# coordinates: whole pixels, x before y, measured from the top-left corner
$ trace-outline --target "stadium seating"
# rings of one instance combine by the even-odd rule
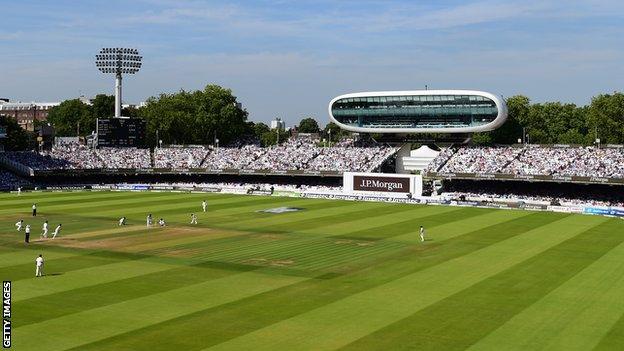
[[[432,172],[455,173],[495,173],[521,175],[542,175],[592,177],[624,178],[624,148],[568,147],[526,146],[528,147],[466,147],[455,150],[450,148],[443,150],[429,166],[428,171]]]
[[[315,140],[307,138],[293,138],[280,145],[264,148],[254,144],[237,144],[230,147],[171,147],[154,149],[153,162],[149,149],[125,148],[101,148],[94,150],[75,143],[66,143],[54,146],[51,150],[39,153],[29,152],[5,152],[8,159],[36,170],[87,169],[95,169],[104,168],[109,169],[166,168],[170,169],[191,168],[200,168],[212,170],[234,169],[280,171],[370,171],[378,167],[398,150],[388,145],[366,143],[357,143],[353,140],[346,140],[330,147],[322,147],[317,145]]]

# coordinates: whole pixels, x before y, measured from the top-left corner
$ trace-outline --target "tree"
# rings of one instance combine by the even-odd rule
[[[269,146],[276,145],[278,140],[278,134],[279,136],[279,142],[280,144],[286,141],[290,136],[289,132],[282,130],[274,129],[269,131],[262,134],[261,141],[262,146],[266,146],[265,147]]]
[[[92,111],[95,118],[100,118],[104,119],[106,118],[110,118],[114,116],[115,102],[115,98],[113,95],[99,94],[92,100]]]
[[[270,130],[269,126],[264,123],[260,122],[258,123],[253,124],[252,128],[254,136],[260,141],[263,135],[263,134],[269,132]]]
[[[587,111],[590,139],[593,140],[596,136],[601,139],[601,143],[607,143],[620,144],[624,143],[624,93],[615,93],[613,94],[605,94],[599,95],[593,98]]]
[[[300,122],[297,128],[297,131],[301,133],[318,133],[320,130],[318,123],[315,119],[311,118],[305,118],[300,121]]]
[[[19,151],[33,149],[35,146],[35,134],[27,131],[20,127],[15,119],[7,116],[0,115],[0,129],[4,129],[6,133],[6,137],[4,140],[4,146],[6,151]]]
[[[498,144],[512,144],[517,142],[517,140],[522,138],[522,121],[525,121],[530,107],[530,101],[528,97],[520,95],[509,97],[506,101],[508,109],[508,117],[506,122],[499,128],[493,131],[492,132],[491,141]]]
[[[225,145],[237,138],[248,133],[247,112],[239,107],[235,98],[230,90],[216,85],[207,85],[203,90],[188,92],[183,90],[173,94],[164,94],[148,99],[146,106],[139,109],[139,115],[146,120],[147,142],[151,145],[156,145],[156,131],[158,131],[159,137],[166,144],[174,143],[181,144],[212,144],[217,137],[221,145]]]
[[[348,132],[339,127],[338,125],[332,122],[329,122],[325,127],[323,131],[324,137],[333,142],[340,140],[343,136],[347,134]]]
[[[53,125],[57,136],[76,136],[77,130],[80,129],[80,135],[84,136],[91,133],[95,128],[96,120],[93,114],[90,106],[77,99],[63,101],[61,104],[50,109],[47,119],[47,121]]]
[[[562,143],[566,142],[561,137],[567,133],[568,137],[572,135],[587,135],[587,122],[585,110],[573,104],[563,104],[559,102],[548,102],[541,104],[535,104],[531,105],[527,118],[526,125],[527,131],[530,135],[531,142],[545,144]]]

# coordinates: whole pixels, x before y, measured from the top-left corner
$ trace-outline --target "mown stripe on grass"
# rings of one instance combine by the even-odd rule
[[[76,254],[68,256],[52,254],[50,256],[58,258],[48,258],[47,254],[44,250],[44,255],[46,262],[47,275],[61,275],[71,271],[92,267],[111,264],[117,262],[117,259],[108,255],[86,252],[76,252]],[[17,280],[32,278],[35,274],[35,261],[36,256],[34,256],[31,263],[7,266],[0,268],[0,277],[6,280],[19,281]]]
[[[387,239],[408,233],[415,233],[421,225],[426,228],[435,226],[440,223],[454,222],[458,220],[467,219],[478,215],[482,213],[481,209],[467,208],[458,208],[448,207],[449,211],[437,211],[425,216],[413,218],[404,219],[398,222],[380,225],[362,229],[357,231],[350,232],[346,237],[355,237],[365,239]]]
[[[269,225],[274,225],[292,223],[304,219],[317,218],[329,214],[335,214],[338,212],[345,213],[360,210],[360,206],[355,206],[351,203],[345,202],[315,203],[312,205],[307,204],[307,199],[301,199],[297,201],[288,203],[288,207],[301,207],[303,210],[296,212],[289,212],[277,214],[252,211],[246,211],[245,217],[241,217],[239,212],[235,215],[230,215],[227,220],[223,219],[219,219],[219,225],[223,225],[227,223],[235,222],[236,228],[243,230],[250,228],[256,228]],[[270,209],[265,206],[261,210]]]
[[[507,211],[480,209],[479,214],[466,218],[462,218],[448,222],[440,223],[435,223],[425,228],[426,232],[426,238],[435,242],[445,240],[472,232],[477,230],[513,219],[531,215],[533,212],[525,211]],[[404,242],[412,243],[420,241],[419,235],[419,228],[415,228],[414,231],[392,237],[390,240]]]
[[[102,199],[121,199],[129,196],[127,194],[119,193],[88,193],[82,192],[80,193],[67,194],[51,193],[38,193],[37,196],[27,197],[29,198],[20,197],[8,200],[4,199],[0,202],[0,210],[15,209],[21,209],[27,213],[33,203],[37,203],[46,207],[58,204],[83,202],[96,202]]]
[[[378,227],[383,227],[384,225],[391,226],[411,218],[411,219],[422,218],[432,215],[441,214],[456,210],[448,207],[441,210],[428,206],[402,205],[401,207],[406,209],[406,211],[398,211],[386,213],[382,216],[362,216],[345,218],[341,221],[333,221],[327,225],[323,225],[318,227],[314,227],[309,229],[303,228],[298,232],[309,234],[338,237],[344,236],[347,237],[358,237],[352,233],[363,230],[367,230]]]
[[[515,280],[525,279],[538,275],[541,279],[536,284],[554,286],[553,281],[560,282],[571,275],[576,273],[573,277],[536,302],[472,346],[472,350],[497,350],[504,344],[506,350],[588,350],[595,347],[624,313],[624,300],[622,296],[624,289],[624,236],[620,235],[621,223],[615,219],[576,239],[574,246],[562,248],[558,255],[547,262],[541,262],[543,271],[539,274],[518,276]],[[566,262],[573,261],[578,265],[587,263],[599,256],[601,257],[581,271],[577,273],[577,269]],[[620,244],[602,256],[603,252],[617,244]],[[526,298],[526,290],[521,292],[522,298]],[[560,269],[553,269],[555,265],[562,265]]]
[[[438,265],[348,297],[289,319],[274,324],[215,346],[213,350],[236,350],[253,348],[254,350],[301,349],[330,350],[341,347],[412,314],[487,278],[491,277],[552,247],[604,221],[604,218],[589,218],[582,216],[569,216],[464,256]]]
[[[603,272],[606,265],[613,263],[609,256],[624,251],[624,236],[612,235],[615,222],[609,221],[592,228],[502,272],[381,329],[362,338],[344,348],[348,350],[407,349],[430,350],[463,350],[476,343],[475,350],[500,350],[503,345],[506,350],[531,350],[543,348],[550,350],[571,350],[571,347],[548,347],[548,339],[553,336],[553,330],[568,325],[586,325],[579,321],[571,323],[575,316],[583,311],[582,304],[575,304],[571,301],[563,302],[566,298],[546,304],[541,303],[544,296],[561,291],[562,286],[573,285],[588,267],[593,266]],[[539,312],[513,324],[484,348],[479,340],[519,313],[524,316],[528,310]],[[586,284],[599,283],[593,275]],[[604,289],[604,282],[594,287],[598,289]],[[536,333],[524,333],[529,329]],[[585,298],[592,298],[583,292]],[[588,269],[594,274],[596,269]],[[585,289],[589,286],[575,287]],[[624,267],[623,262],[618,268]],[[572,291],[566,290],[567,295]]]
[[[35,260],[39,254],[44,254],[46,260],[51,260],[78,255],[81,253],[71,252],[67,252],[47,251],[40,248],[25,248],[19,251],[9,252],[0,254],[0,268],[18,265],[23,265],[25,264],[34,267]]]
[[[392,204],[375,204],[375,207],[371,204],[365,204],[369,205],[363,208],[356,206],[354,210],[345,211],[314,218],[306,218],[301,220],[273,225],[269,225],[246,229],[249,230],[264,232],[296,232],[302,229],[318,228],[324,226],[334,223],[345,221],[347,213],[349,218],[358,218],[381,217],[386,215],[395,214],[398,212],[404,212],[418,210],[424,210],[424,208],[405,206],[399,206]]]
[[[146,269],[145,274],[132,277],[117,276],[118,280],[108,281],[103,280],[97,284],[80,287],[70,290],[62,291],[25,300],[16,301],[13,306],[15,313],[14,325],[23,326],[57,318],[63,316],[88,310],[150,295],[201,283],[235,274],[254,270],[254,267],[244,267],[218,266],[211,263],[197,263],[189,266],[181,266],[151,273]]]
[[[497,223],[446,241],[441,245],[415,246],[414,250],[405,250],[379,261],[376,265],[345,272],[323,280],[313,279],[218,307],[204,310],[189,315],[82,346],[82,350],[137,349],[172,349],[197,350],[224,342],[337,301],[350,296],[471,253],[475,251],[503,241],[536,227],[550,223],[565,216],[546,213],[531,213],[524,218],[513,218],[506,222]]]
[[[108,196],[80,199],[80,201],[76,201],[58,202],[48,204],[44,202],[38,202],[38,216],[48,216],[53,213],[63,212],[71,209],[75,214],[91,212],[95,212],[99,209],[104,209],[112,207],[116,205],[127,207],[131,207],[132,205],[143,204],[143,205],[147,202],[156,202],[171,201],[175,196],[171,194],[161,194],[157,196],[146,196],[145,193],[137,196],[131,197],[126,196],[122,197],[114,196],[112,197]],[[22,210],[29,212],[31,204]]]
[[[82,345],[121,333],[126,332],[205,309],[241,299],[302,281],[307,278],[263,274],[254,272],[246,272],[147,296],[120,302],[115,304],[84,311],[34,324],[15,328],[13,332],[14,346],[20,350],[63,350],[74,347],[78,348]],[[51,331],[48,333],[41,333],[42,330]]]
[[[624,344],[624,314],[619,319],[611,328],[594,348],[593,350],[598,351],[603,351],[620,350]],[[620,292],[620,298],[617,303],[619,307],[622,301]]]
[[[15,295],[13,301],[19,301],[46,295],[79,288],[142,275],[170,269],[173,267],[171,264],[159,263],[152,260],[130,260],[70,271],[58,276],[48,276],[21,280],[14,288]]]

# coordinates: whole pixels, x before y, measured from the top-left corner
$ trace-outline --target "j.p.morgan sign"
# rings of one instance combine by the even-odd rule
[[[363,176],[355,175],[353,179],[353,189],[359,191],[385,192],[410,193],[410,179],[401,177],[383,177]]]

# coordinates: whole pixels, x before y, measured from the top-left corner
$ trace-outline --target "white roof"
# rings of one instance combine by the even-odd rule
[[[425,145],[424,145],[419,148],[414,150],[410,150],[410,156],[412,157],[433,158],[437,157],[440,152],[432,149]]]

